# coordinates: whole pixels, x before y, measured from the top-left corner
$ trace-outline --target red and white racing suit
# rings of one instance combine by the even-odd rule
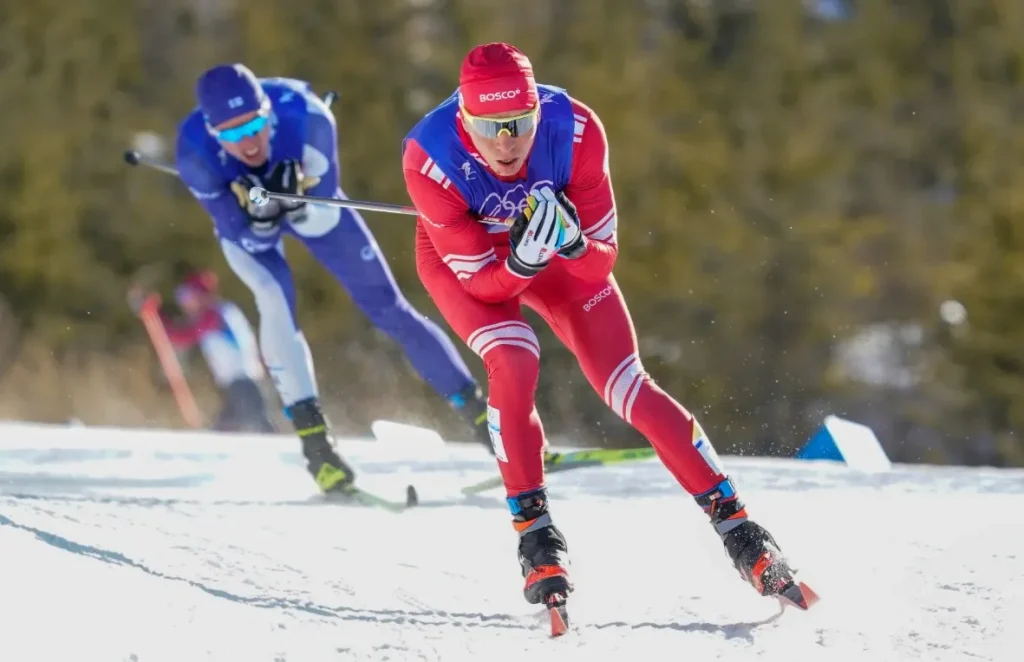
[[[492,437],[508,496],[514,496],[543,487],[543,429],[535,405],[535,391],[538,383],[540,348],[537,337],[520,310],[522,304],[537,312],[576,357],[589,382],[609,407],[648,439],[666,466],[689,494],[709,492],[726,478],[703,431],[690,413],[656,385],[643,368],[629,311],[612,273],[617,254],[617,216],[604,129],[597,115],[582,103],[572,100],[576,124],[570,181],[564,192],[575,206],[589,246],[583,256],[573,260],[558,257],[535,277],[525,278],[510,271],[504,262],[510,251],[508,232],[488,232],[454,185],[430,172],[430,158],[415,141],[409,141],[403,155],[403,169],[408,192],[420,215],[417,223],[416,248],[417,269],[424,286],[453,330],[484,362],[487,372]],[[470,138],[459,121],[455,122],[465,149],[478,156]],[[526,177],[526,164],[517,177]]]

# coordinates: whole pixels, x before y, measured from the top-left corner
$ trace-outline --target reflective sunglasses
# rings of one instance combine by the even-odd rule
[[[512,137],[518,137],[526,134],[538,124],[539,106],[524,114],[502,118],[485,118],[474,116],[467,111],[460,102],[460,109],[462,116],[473,132],[484,138],[494,139],[505,133]]]
[[[230,143],[236,143],[248,137],[254,136],[260,133],[268,123],[268,115],[264,114],[260,114],[241,125],[221,130],[216,130],[211,128],[211,132],[217,140]]]

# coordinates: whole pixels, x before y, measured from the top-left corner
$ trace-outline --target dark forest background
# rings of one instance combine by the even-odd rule
[[[646,365],[662,385],[698,414],[721,452],[789,455],[831,412],[873,426],[893,460],[1024,466],[1024,134],[1019,127],[1024,105],[1024,5],[1017,0],[862,0],[828,16],[801,2],[561,0],[308,0],[299,4],[265,0],[37,0],[0,6],[0,291],[7,302],[0,311],[0,415],[14,419],[120,425],[183,425],[141,325],[124,302],[126,289],[141,273],[168,295],[178,276],[195,267],[218,271],[226,292],[257,321],[250,294],[226,268],[205,215],[178,182],[156,172],[128,169],[120,158],[125,148],[173,144],[175,125],[193,105],[193,79],[213,62],[244,61],[259,75],[303,77],[320,91],[337,90],[343,186],[352,197],[407,203],[400,170],[400,140],[421,114],[454,90],[463,53],[478,42],[509,40],[529,53],[540,81],[563,86],[597,111],[607,128],[618,205],[621,251],[616,273],[632,308]],[[456,417],[414,375],[392,343],[372,328],[327,274],[295,243],[288,246],[299,282],[301,322],[310,340],[326,404],[340,431],[360,432],[376,416],[436,425],[449,435],[463,433]],[[644,442],[606,408],[547,329],[538,326],[545,351],[539,405],[549,430],[578,444],[634,445]],[[417,307],[439,320],[415,275],[410,219],[366,214],[402,287]],[[188,359],[189,378],[208,414],[218,405],[199,357]],[[483,377],[479,361],[462,347],[477,376]]]

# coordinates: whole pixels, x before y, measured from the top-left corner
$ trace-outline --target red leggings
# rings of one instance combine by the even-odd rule
[[[489,421],[497,458],[508,496],[515,496],[544,486],[543,429],[535,405],[535,391],[538,383],[540,347],[534,331],[526,321],[519,306],[525,305],[539,314],[577,359],[588,381],[610,408],[647,438],[667,468],[690,495],[706,493],[727,477],[695,417],[656,385],[644,369],[639,358],[637,340],[628,309],[613,276],[600,283],[588,283],[575,278],[557,261],[541,272],[521,296],[500,304],[486,304],[470,296],[432,248],[417,247],[417,266],[421,280],[443,316],[463,341],[484,361],[488,377]]]

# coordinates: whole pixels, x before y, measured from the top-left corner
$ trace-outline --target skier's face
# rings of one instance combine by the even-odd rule
[[[200,316],[209,305],[209,297],[198,291],[188,286],[180,286],[175,293],[175,298],[179,307],[186,316],[192,318],[196,318]]]
[[[254,111],[228,120],[214,128],[218,141],[226,152],[236,159],[251,167],[259,166],[266,162],[269,153],[270,125],[268,116],[258,111]]]
[[[482,117],[472,116],[462,108],[462,122],[475,147],[491,169],[499,176],[514,176],[520,171],[530,152],[536,135],[536,127],[539,120],[539,107],[528,113],[514,112],[491,115]]]

